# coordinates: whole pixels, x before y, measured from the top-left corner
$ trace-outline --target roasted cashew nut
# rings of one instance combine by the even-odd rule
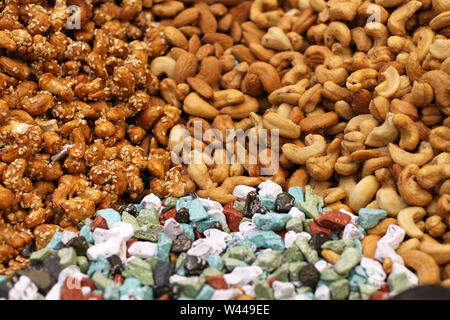
[[[318,156],[324,155],[326,151],[327,144],[323,136],[315,134],[308,134],[305,138],[305,143],[306,147],[300,147],[295,144],[291,143],[287,143],[282,146],[282,150],[287,159],[294,163],[299,164],[305,164],[308,158]]]
[[[425,209],[421,207],[410,207],[400,210],[397,216],[398,225],[403,228],[408,236],[412,238],[417,238],[419,239],[423,237],[424,233],[417,227],[416,223],[424,217],[425,217],[426,213]]]
[[[391,157],[395,162],[404,167],[410,164],[414,164],[420,166],[428,162],[434,157],[434,152],[429,142],[422,141],[419,146],[419,150],[415,153],[411,153],[404,150],[393,143],[389,143],[388,147],[389,153]]]
[[[418,206],[425,206],[430,203],[433,198],[432,194],[425,190],[421,188],[419,184],[415,181],[415,177],[419,169],[418,165],[410,164],[403,168],[400,174],[397,182],[399,191],[401,195],[405,202],[411,205]]]
[[[420,284],[438,284],[440,281],[440,272],[439,267],[435,260],[428,254],[418,250],[412,249],[408,250],[401,255],[405,263],[405,265],[415,270],[417,274],[418,278]]]

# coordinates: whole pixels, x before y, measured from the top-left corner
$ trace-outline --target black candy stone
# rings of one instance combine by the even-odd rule
[[[49,273],[54,277],[52,278],[58,279],[58,277],[60,273],[63,269],[59,263],[60,259],[56,254],[55,256],[51,256],[45,260],[45,261],[41,269]]]
[[[180,208],[176,213],[175,220],[180,223],[184,223],[189,224],[190,222],[189,213],[189,209],[182,207],[184,208]]]
[[[244,216],[248,218],[252,218],[255,213],[265,214],[269,212],[269,211],[266,207],[261,204],[257,195],[256,191],[252,191],[247,194],[247,195],[244,206],[244,213],[243,211]]]
[[[65,247],[72,247],[75,249],[77,256],[86,256],[86,252],[89,248],[89,245],[85,238],[83,236],[79,236],[74,238],[73,238],[66,243]]]
[[[196,256],[187,255],[184,264],[184,268],[188,276],[193,276],[200,275],[203,270],[208,266],[208,262],[204,259]]]
[[[171,251],[175,253],[179,253],[184,252],[190,249],[192,245],[192,240],[188,238],[184,238],[186,239],[175,239],[172,244]]]
[[[119,257],[120,256],[114,255],[113,255],[108,258],[107,259],[110,264],[110,276],[113,277],[117,274],[122,272],[124,270],[122,262]]]
[[[171,284],[164,284],[166,285],[157,286],[153,287],[153,290],[154,298],[157,299],[164,295],[165,294],[169,294],[169,298],[172,299],[178,299],[180,295],[179,290],[175,285]]]
[[[124,212],[126,212],[131,215],[135,217],[139,214],[138,213],[137,209],[135,205],[130,203],[131,204],[128,204],[124,205],[119,208],[119,213],[122,214]]]
[[[286,192],[281,192],[283,193],[278,194],[275,201],[275,211],[277,212],[284,213],[288,213],[290,210],[294,205],[295,198],[293,196]]]
[[[26,244],[23,249],[21,253],[21,255],[25,258],[29,258],[31,255],[33,251],[33,245],[31,244]]]
[[[312,235],[310,240],[309,241],[309,245],[315,250],[321,250],[321,247],[325,242],[333,240],[326,235],[321,233],[319,234],[314,234]]]
[[[311,289],[315,289],[317,284],[320,279],[320,272],[315,268],[314,264],[310,263],[304,267],[299,271],[299,279],[304,286],[307,286],[313,288]]]
[[[40,292],[45,295],[52,287],[56,282],[56,280],[48,271],[42,270],[37,269],[32,267],[27,267],[23,269],[16,272],[17,275],[20,276],[24,275],[26,276],[38,287]]]
[[[161,286],[168,285],[170,276],[174,274],[175,270],[175,266],[171,263],[170,262],[158,261],[154,269],[153,274],[154,279],[156,287],[157,286]]]

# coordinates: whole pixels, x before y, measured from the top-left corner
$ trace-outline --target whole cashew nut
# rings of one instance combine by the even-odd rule
[[[399,73],[398,72],[393,66],[389,66],[386,70],[387,71],[381,73],[382,77],[384,77],[386,81],[384,81],[375,87],[375,92],[379,95],[388,98],[392,97],[397,92],[400,87],[400,82],[401,82]]]
[[[403,209],[407,208],[408,206],[395,189],[391,188],[386,188],[382,187],[377,191],[376,198],[378,202],[379,207],[387,212],[388,216],[397,217],[398,213]]]
[[[389,143],[388,147],[389,153],[391,157],[395,162],[404,167],[410,164],[414,164],[420,166],[426,163],[432,159],[434,155],[433,149],[429,143],[425,141],[422,141],[419,146],[418,152],[414,153],[407,152],[393,143]]]
[[[356,185],[349,196],[349,204],[350,208],[356,212],[361,208],[365,207],[372,200],[376,193],[379,187],[379,184],[374,175],[369,175],[360,180]]]
[[[374,128],[368,135],[365,141],[366,145],[374,147],[381,147],[386,145],[389,143],[396,141],[399,133],[397,129],[394,124],[394,120],[395,114],[391,113],[388,113],[384,122],[381,126]]]
[[[398,225],[403,228],[408,236],[412,238],[418,238],[418,239],[422,238],[424,234],[423,231],[418,228],[416,224],[419,221],[427,214],[424,208],[420,207],[410,207],[400,210],[397,216]]]
[[[150,65],[150,69],[152,74],[158,77],[164,74],[165,75],[170,78],[174,79],[175,77],[175,70],[176,62],[173,58],[166,56],[161,56],[154,59],[153,59]]]
[[[400,193],[402,197],[408,204],[416,206],[425,206],[432,201],[433,197],[429,192],[420,187],[420,186],[415,180],[416,175],[419,169],[418,165],[410,164],[405,166],[401,172],[398,179],[398,188]]]
[[[418,278],[420,284],[438,284],[440,281],[440,272],[439,267],[433,257],[426,253],[421,251],[412,249],[405,252],[401,255],[404,261],[406,266],[412,268],[416,271]]]
[[[316,134],[308,134],[305,138],[306,147],[300,147],[295,144],[291,143],[287,143],[282,146],[282,150],[287,159],[294,163],[299,164],[305,164],[308,158],[318,156],[324,155],[326,151],[327,144],[323,136]]]

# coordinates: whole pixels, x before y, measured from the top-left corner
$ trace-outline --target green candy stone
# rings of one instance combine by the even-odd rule
[[[361,262],[362,254],[356,248],[352,248],[350,247],[345,249],[336,263],[335,262],[334,268],[338,273],[343,274],[348,272]]]
[[[254,290],[255,292],[255,296],[257,300],[274,300],[274,294],[273,290],[266,280],[258,280],[255,284]]]
[[[330,286],[330,290],[332,298],[332,299],[339,300],[344,299],[348,296],[349,292],[349,284],[347,279],[343,279],[331,282]]]
[[[135,258],[130,261],[122,273],[125,278],[135,278],[139,280],[143,285],[154,285],[153,275],[151,267],[147,262],[140,258]]]
[[[263,252],[263,253],[259,254],[253,264],[255,266],[260,266],[263,270],[267,270],[268,272],[272,272],[280,266],[282,261],[281,256],[282,252],[274,250],[268,249]]]

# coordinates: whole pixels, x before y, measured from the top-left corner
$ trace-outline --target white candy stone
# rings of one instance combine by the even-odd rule
[[[30,300],[34,299],[34,298],[38,292],[38,288],[31,280],[31,279],[26,276],[22,275],[12,288],[9,291],[8,296],[9,300]]]
[[[385,285],[386,274],[384,271],[383,266],[377,261],[369,258],[363,257],[361,260],[360,264],[361,266],[365,271],[368,276],[368,284],[374,286],[379,289],[384,283]]]
[[[205,231],[204,231],[203,235],[204,234],[206,238],[210,238],[226,242],[230,241],[232,238],[230,234],[226,232],[216,229],[217,228],[213,228]]]
[[[175,240],[178,236],[179,235],[183,233],[183,226],[173,218],[169,218],[165,223],[163,228],[163,232],[167,235],[173,240]]]
[[[398,263],[404,266],[404,262],[401,256],[396,253],[395,251],[388,243],[384,242],[378,241],[376,250],[375,255],[375,259],[381,262],[383,262],[386,257],[387,257],[391,258],[393,263]]]
[[[270,180],[266,180],[258,185],[259,190],[258,194],[263,197],[270,198],[274,200],[276,199],[277,195],[283,192],[281,186],[274,182]]]
[[[314,264],[315,267],[320,273],[325,269],[329,267],[333,267],[333,265],[329,263],[325,260],[320,260]]]
[[[161,207],[161,201],[158,196],[154,195],[156,194],[151,193],[143,198],[140,204],[141,205],[143,209],[148,209],[155,208],[158,212]]]
[[[243,286],[242,287],[243,291],[244,289],[244,293],[252,296],[255,296],[255,285],[253,284],[248,284]]]
[[[358,225],[359,223],[359,219],[360,221],[359,217],[349,212],[344,209],[340,209],[339,211],[348,215],[351,217],[351,221],[350,222],[355,225]]]
[[[289,214],[293,217],[295,217],[299,216],[303,218],[304,220],[305,218],[305,213],[297,208],[298,207],[292,207],[288,213]]]
[[[246,198],[247,194],[252,191],[256,191],[257,190],[253,187],[248,186],[244,185],[237,185],[234,189],[232,194],[238,198],[238,199],[242,199]]]
[[[307,232],[303,232],[305,231],[298,233],[298,234],[299,237],[303,237],[307,239],[309,241],[311,238],[311,234],[310,234]]]
[[[272,287],[274,291],[274,295],[275,299],[279,300],[280,299],[293,299],[295,295],[295,287],[292,283],[288,282],[284,282],[278,281],[277,280],[273,282]]]
[[[178,275],[179,274],[175,274],[171,276],[170,275],[169,282],[171,284],[178,284],[176,283],[181,282],[188,278],[187,277]]]
[[[157,244],[155,243],[150,242],[146,241],[138,241],[134,243],[128,248],[128,253],[133,256],[142,258],[144,259],[152,257],[155,255],[157,248]]]
[[[122,262],[126,261],[126,247],[125,243],[122,239],[118,238],[111,238],[105,242],[95,245],[91,247],[87,250],[87,256],[89,260],[96,260],[99,254],[107,258],[114,255],[118,255],[121,258]],[[125,259],[123,256],[123,250],[125,250]]]
[[[263,270],[258,266],[246,266],[242,267],[237,267],[229,274],[225,274],[224,277],[228,276],[226,275],[231,275],[236,276],[240,279],[238,284],[242,286],[243,285],[255,283],[258,279],[261,274],[262,276]]]
[[[46,300],[60,300],[62,285],[58,282],[54,284],[54,285],[48,292],[45,297]]]
[[[120,238],[125,242],[131,239],[134,235],[134,228],[132,224],[120,221],[116,223],[115,223],[113,227],[110,231]]]
[[[330,300],[330,291],[329,287],[323,284],[316,288],[314,295],[316,300]]]
[[[71,239],[78,237],[79,236],[75,233],[70,231],[65,231],[62,233],[62,237],[61,241],[64,245],[68,243]]]
[[[406,267],[405,266],[398,263],[393,263],[392,270],[390,275],[394,275],[402,273],[405,273],[410,285],[415,286],[417,286],[419,283],[417,275],[410,270]]]
[[[58,283],[61,285],[63,285],[67,277],[70,277],[76,279],[73,281],[81,281],[82,278],[87,276],[82,273],[81,272],[78,266],[72,265],[71,265],[62,270],[58,276]]]
[[[212,199],[201,198],[199,197],[198,199],[206,211],[215,210],[220,211],[220,213],[223,209],[222,205],[217,201],[211,200]]]
[[[240,223],[239,228],[239,232],[244,236],[245,236],[250,233],[258,229],[256,225],[253,222],[247,221]]]
[[[187,252],[188,255],[198,256],[206,259],[209,255],[214,254],[218,254],[222,253],[225,249],[226,245],[225,241],[221,241],[216,239],[208,238],[210,239],[202,238],[193,242],[192,246]]]
[[[362,232],[354,225],[352,223],[348,223],[345,227],[343,232],[342,239],[349,239],[351,240],[356,239],[360,239],[364,238],[364,236]]]
[[[291,231],[286,232],[284,239],[285,247],[288,248],[292,246],[295,242],[299,234],[291,230]]]
[[[228,225],[227,226],[226,218],[222,211],[223,211],[223,209],[219,210],[215,209],[212,209],[207,211],[208,215],[212,218],[218,218],[220,222],[220,223],[223,227],[227,227]]]
[[[237,289],[232,288],[230,289],[226,289],[216,290],[211,298],[211,300],[233,300],[242,293]]]
[[[406,234],[405,230],[399,226],[392,224],[390,225],[389,225],[386,233],[379,241],[383,242],[387,244],[394,250],[398,248],[400,244],[403,240]]]

